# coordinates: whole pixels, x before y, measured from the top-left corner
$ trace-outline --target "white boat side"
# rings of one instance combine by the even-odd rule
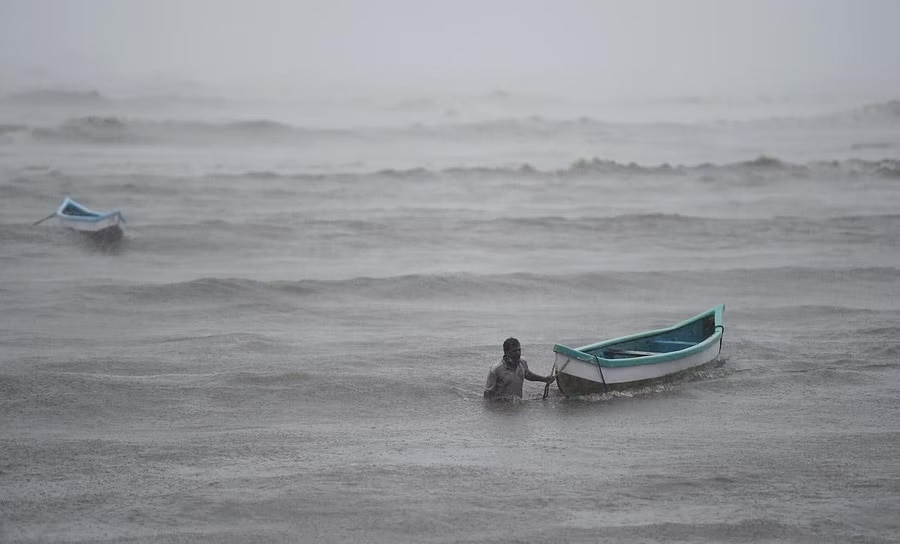
[[[713,341],[705,348],[682,358],[651,364],[615,367],[600,366],[595,362],[585,361],[556,352],[554,367],[554,373],[566,374],[579,378],[600,383],[613,384],[627,383],[658,378],[666,376],[715,361],[719,355],[721,347],[719,342]]]
[[[87,208],[68,197],[67,196],[57,210],[56,214],[60,224],[65,227],[84,232],[97,232],[116,227],[122,229],[126,221],[119,210],[115,210],[107,212],[97,212]],[[73,215],[64,213],[65,209],[71,205],[85,213],[85,215]]]

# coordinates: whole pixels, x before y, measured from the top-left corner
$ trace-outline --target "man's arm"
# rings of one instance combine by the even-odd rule
[[[525,378],[530,381],[541,381],[546,383],[550,383],[554,380],[554,376],[541,376],[531,372],[526,363],[525,366]]]

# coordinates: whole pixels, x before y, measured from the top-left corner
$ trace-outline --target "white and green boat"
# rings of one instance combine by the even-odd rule
[[[126,222],[120,210],[105,211],[101,212],[92,210],[70,198],[66,197],[58,208],[55,214],[62,226],[82,233],[97,241],[117,241],[122,238],[124,226]]]
[[[704,312],[671,327],[649,331],[604,341],[578,348],[572,348],[558,344],[554,345],[555,358],[553,373],[560,391],[567,396],[600,393],[625,387],[637,386],[715,362],[720,354],[724,330],[723,320],[724,306],[720,304]]]

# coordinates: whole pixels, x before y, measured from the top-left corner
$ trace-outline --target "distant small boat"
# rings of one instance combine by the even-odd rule
[[[57,210],[56,215],[61,225],[68,228],[87,234],[92,237],[107,240],[116,240],[121,238],[126,220],[119,210],[104,212],[93,211],[67,196]]]
[[[558,344],[554,346],[555,360],[552,372],[560,391],[567,396],[600,393],[610,390],[647,383],[651,381],[714,362],[720,354],[724,330],[723,319],[724,305],[718,305],[700,314],[668,328],[649,331],[604,341],[575,349]]]

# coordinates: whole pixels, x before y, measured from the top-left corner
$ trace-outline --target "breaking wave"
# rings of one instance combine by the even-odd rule
[[[862,107],[858,113],[861,117],[870,118],[896,120],[900,119],[900,100],[892,100],[886,102],[869,104]]]
[[[528,164],[511,167],[454,167],[436,170],[418,167],[407,169],[386,169],[373,172],[356,174],[284,174],[273,171],[250,171],[238,174],[230,174],[225,177],[249,179],[283,179],[314,180],[342,178],[351,181],[367,178],[424,179],[447,177],[467,178],[490,177],[542,178],[551,177],[610,175],[651,176],[664,175],[694,175],[764,173],[789,176],[806,177],[813,175],[840,175],[844,176],[873,175],[890,178],[900,178],[900,160],[888,158],[877,160],[854,159],[797,163],[763,155],[751,160],[720,164],[708,163],[689,165],[675,165],[667,163],[656,165],[644,165],[633,162],[623,162],[595,157],[578,159],[565,168],[542,170]]]
[[[60,89],[38,89],[29,91],[14,93],[0,98],[0,102],[7,103],[12,105],[38,108],[43,107],[95,107],[108,105],[112,101],[97,91],[80,91]]]
[[[32,137],[39,141],[81,143],[93,142],[98,143],[139,143],[142,139],[128,125],[117,117],[92,116],[67,120],[56,128],[34,128],[31,132]]]
[[[23,124],[3,125],[0,136],[16,133],[29,134],[39,141],[61,143],[226,143],[236,141],[246,144],[294,144],[312,141],[334,141],[369,142],[387,140],[452,143],[463,139],[484,138],[509,141],[542,140],[549,138],[572,138],[578,141],[597,142],[638,137],[648,131],[662,137],[681,138],[739,126],[749,128],[818,128],[824,125],[894,126],[900,119],[900,100],[869,104],[857,109],[819,117],[773,118],[707,123],[685,123],[663,122],[637,123],[611,122],[589,116],[560,119],[528,114],[480,121],[423,123],[335,128],[297,125],[266,117],[219,120],[226,113],[217,110],[216,120],[163,119],[129,116],[113,113],[123,103],[112,101],[96,92],[82,93],[44,91],[6,98],[4,103],[31,107],[35,104],[79,104],[83,111],[104,111],[108,113],[75,116],[54,126],[42,126]],[[889,148],[897,143],[890,141],[857,142],[856,149]],[[154,104],[150,98],[143,98],[141,104]],[[191,101],[183,102],[189,112],[192,108]],[[205,104],[216,105],[211,99]]]
[[[224,141],[263,142],[298,140],[309,135],[309,131],[273,121],[262,119],[216,123],[187,121],[144,121],[124,118],[117,116],[91,115],[69,119],[56,126],[46,127],[35,127],[21,124],[0,126],[0,136],[21,133],[29,134],[34,140],[42,142],[82,144],[86,143],[157,144],[190,142],[197,143],[220,143]],[[334,131],[316,131],[317,137]]]
[[[320,302],[323,298],[381,300],[417,300],[425,296],[453,300],[484,296],[489,297],[501,293],[505,296],[563,295],[578,291],[599,291],[622,288],[665,277],[677,281],[695,279],[695,273],[688,271],[653,272],[595,272],[564,274],[517,273],[499,274],[453,273],[441,274],[414,274],[384,277],[362,277],[332,280],[263,281],[237,278],[202,278],[190,281],[160,284],[97,284],[84,290],[98,296],[125,296],[141,303],[179,304],[205,302],[214,304],[235,305],[254,303],[289,306],[313,299]],[[777,267],[769,268],[711,271],[706,274],[710,283],[735,281],[743,278],[768,284],[777,284],[803,277],[806,281],[821,280],[830,282],[853,278],[893,285],[897,283],[897,267],[860,267],[841,269],[821,269],[806,267]],[[847,311],[846,307],[828,306],[828,311]],[[783,311],[796,312],[800,306],[790,305]],[[821,314],[824,308],[816,308],[815,312]]]

